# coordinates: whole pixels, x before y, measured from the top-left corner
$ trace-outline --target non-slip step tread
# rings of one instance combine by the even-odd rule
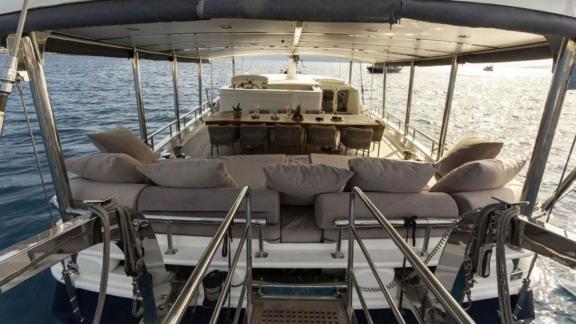
[[[349,323],[344,302],[340,299],[330,300],[308,299],[259,299],[255,301],[250,324],[274,324],[281,323],[294,324],[298,323],[315,324],[342,324]]]

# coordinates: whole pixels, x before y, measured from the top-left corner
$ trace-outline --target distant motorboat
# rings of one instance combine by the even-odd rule
[[[383,73],[383,66],[385,66],[381,63],[376,63],[372,65],[367,67],[368,71],[371,73]],[[401,72],[402,68],[403,67],[397,66],[387,66],[387,73],[397,73]]]
[[[493,65],[487,65],[489,66],[485,66],[483,69],[483,71],[491,72],[495,70],[494,69]]]

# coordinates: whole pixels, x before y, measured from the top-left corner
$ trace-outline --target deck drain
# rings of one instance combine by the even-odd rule
[[[344,304],[341,299],[329,300],[301,299],[296,300],[278,299],[261,299],[256,301],[254,305],[252,321],[249,323],[258,324],[276,324],[280,323],[293,324],[299,323],[308,324],[343,324],[349,322]]]
[[[340,324],[338,312],[334,311],[304,311],[300,310],[296,311],[292,310],[264,310],[261,319],[261,323],[267,324],[288,323],[298,323],[321,324]]]

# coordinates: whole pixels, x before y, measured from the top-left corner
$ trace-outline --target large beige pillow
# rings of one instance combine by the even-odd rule
[[[336,192],[341,191],[353,174],[350,170],[337,168],[322,164],[312,165],[288,164],[277,164],[264,167],[264,171],[267,182],[267,187],[281,193],[281,202],[286,205],[312,205],[316,196],[321,193]]]
[[[469,162],[453,170],[439,180],[430,190],[432,192],[441,192],[450,193],[474,191],[493,189],[502,187],[515,178],[524,166],[526,161],[512,160],[487,159],[478,161]]]
[[[458,167],[468,162],[486,159],[493,159],[499,154],[503,146],[503,142],[489,140],[476,135],[470,135],[463,138],[451,147],[438,162],[437,178],[439,179]]]
[[[104,153],[123,153],[129,155],[143,163],[152,163],[158,160],[159,156],[155,153],[143,142],[128,129],[122,127],[116,128],[106,132],[88,134],[87,135],[97,148]]]
[[[137,168],[143,164],[132,157],[125,154],[117,153],[101,153],[96,155],[78,157],[67,159],[65,165],[69,171],[89,180],[104,182],[129,183],[145,183],[147,179]]]
[[[393,160],[377,158],[355,158],[348,161],[350,169],[354,174],[349,183],[349,187],[358,186],[364,191],[379,192],[416,193],[421,191],[425,187],[436,171],[436,167],[430,163],[424,163],[400,160]]]
[[[151,180],[159,186],[181,188],[207,188],[230,187],[236,187],[235,183],[230,177],[227,172],[222,161],[214,159],[172,159],[154,163],[141,165],[138,169]]]

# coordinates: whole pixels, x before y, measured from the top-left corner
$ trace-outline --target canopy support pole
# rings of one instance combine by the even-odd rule
[[[137,102],[139,125],[141,139],[148,145],[148,139],[147,132],[143,97],[141,83],[141,78],[138,52],[134,49],[133,53],[132,62],[132,66],[136,98]]]
[[[458,56],[454,54],[452,61],[449,81],[444,110],[443,115],[440,135],[439,140],[439,144],[436,161],[442,157],[446,143],[447,133],[451,111],[456,80],[458,68],[459,67]]]
[[[353,67],[353,62],[351,59],[349,62],[349,77],[348,84],[351,85],[352,85],[352,81]]]
[[[180,122],[180,104],[178,84],[178,77],[177,58],[174,54],[172,61],[173,86],[174,94],[174,100],[176,127],[176,131],[178,135],[179,140],[180,138],[181,125]]]
[[[539,190],[543,177],[559,119],[561,115],[563,104],[576,54],[576,45],[574,40],[564,38],[552,79],[541,120],[539,128],[522,193],[521,200],[530,202],[523,209],[523,214],[531,218],[535,206]]]
[[[411,110],[412,98],[413,86],[415,70],[415,66],[414,61],[412,61],[410,67],[410,73],[409,82],[408,93],[406,109],[405,118],[404,133],[404,137],[407,138],[408,134],[408,126],[409,128]]]
[[[236,74],[236,64],[235,59],[236,58],[232,57],[232,76],[233,78]]]
[[[203,114],[203,95],[202,91],[203,87],[202,82],[203,69],[203,65],[201,59],[200,59],[198,63],[198,101],[201,113]]]
[[[66,171],[61,145],[49,95],[42,62],[41,53],[33,33],[31,37],[23,37],[21,41],[21,45],[24,61],[30,80],[30,87],[45,149],[48,162],[50,169],[59,209],[63,221],[67,221],[71,219],[69,212],[73,206],[73,201],[71,193],[69,181]]]
[[[386,95],[387,69],[387,64],[385,63],[383,63],[383,77],[382,96],[382,117],[383,119],[385,114],[386,108]]]

